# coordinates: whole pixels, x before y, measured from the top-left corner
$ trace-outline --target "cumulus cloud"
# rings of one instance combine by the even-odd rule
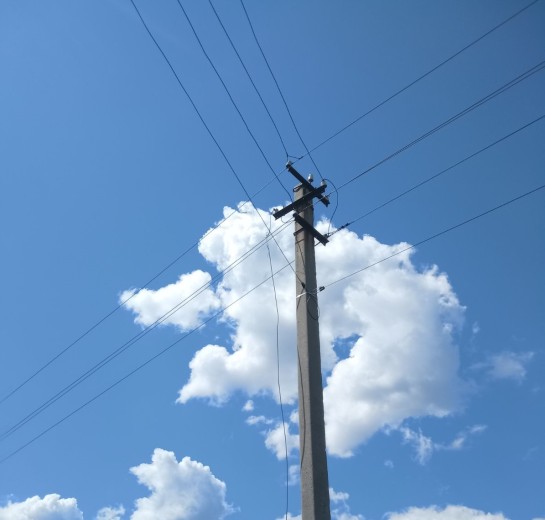
[[[9,502],[6,506],[0,507],[0,520],[83,520],[83,513],[78,509],[76,498],[62,498],[57,494],[50,494],[41,498],[38,496],[31,497],[21,502]]]
[[[226,485],[212,474],[210,468],[187,457],[178,462],[174,453],[160,449],[156,449],[153,454],[151,463],[141,465],[131,468],[131,472],[136,476],[139,482],[147,487],[151,493],[149,497],[141,498],[136,501],[136,507],[130,520],[179,520],[221,520],[234,511],[226,501]]]
[[[121,520],[124,514],[125,514],[125,510],[123,506],[116,507],[105,507],[99,510],[96,517],[96,520]]]
[[[403,512],[395,513],[388,513],[386,516],[387,520],[510,520],[501,513],[489,513],[459,505],[449,505],[443,509],[433,506],[426,508],[422,508],[412,507]]]
[[[126,301],[125,306],[136,314],[135,322],[144,326],[151,325],[175,308],[177,309],[160,323],[173,325],[182,330],[187,330],[198,326],[207,315],[218,308],[220,304],[212,289],[207,286],[211,280],[210,274],[200,270],[196,270],[190,273],[181,275],[177,281],[157,290],[143,289],[139,291],[133,290],[124,291],[119,298],[120,303]]]
[[[407,248],[407,244],[383,245],[371,236],[360,237],[346,229],[334,235],[326,247],[318,246],[316,252],[319,283],[327,288],[319,294],[322,366],[327,377],[324,398],[327,442],[330,453],[340,456],[350,456],[357,447],[382,428],[398,428],[408,417],[445,416],[460,408],[465,383],[458,377],[458,348],[453,339],[456,329],[462,324],[464,312],[445,274],[433,267],[422,270],[414,266],[409,250],[331,286],[334,281]],[[218,404],[225,403],[234,392],[243,392],[249,397],[266,393],[278,400],[276,363],[276,311],[271,282],[268,281],[225,310],[221,318],[232,334],[226,344],[206,345],[197,351],[190,363],[190,377],[180,391],[178,402],[185,403],[191,399],[200,398]],[[204,237],[198,248],[203,257],[221,271],[266,237],[267,232],[255,210],[237,211],[219,230]],[[297,364],[295,340],[295,281],[292,269],[288,267],[278,273],[275,278],[281,328],[278,341],[281,386],[284,402],[293,403],[297,396]],[[214,293],[203,299],[202,307],[206,313],[211,301],[227,307],[271,275],[267,250],[264,246],[246,259],[242,265],[224,274]],[[274,242],[269,243],[274,271],[280,270],[293,255],[293,237],[290,226],[281,232],[282,224],[273,220],[270,226],[285,257]],[[160,288],[155,303],[163,309],[173,302],[163,305]],[[336,348],[340,342],[348,343],[349,354]],[[324,221],[317,225],[325,233],[329,223]],[[269,222],[269,213],[261,212],[262,217]],[[224,216],[233,211],[225,208]]]

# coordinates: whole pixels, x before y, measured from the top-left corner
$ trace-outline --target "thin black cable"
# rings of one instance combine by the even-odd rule
[[[177,0],[177,3],[180,8],[196,39],[200,48],[222,85],[228,97],[244,125],[248,133],[261,154],[264,160],[275,178],[291,200],[291,195],[287,188],[283,185],[266,156],[263,150],[249,126],[222,77],[206,50],[197,32],[180,0]]]
[[[230,218],[239,211],[234,209],[233,211],[207,231],[200,239],[195,242],[164,267],[128,298],[119,304],[96,322],[78,337],[55,355],[2,398],[0,400],[0,405],[10,398],[30,382],[37,376],[78,343],[109,318],[133,298],[142,290],[148,288],[153,281],[163,274],[197,246],[205,238],[220,227]],[[272,184],[274,179],[269,181],[253,194],[253,199]],[[239,207],[240,209],[251,201],[243,201]]]
[[[449,232],[461,227],[506,206],[537,192],[545,188],[545,184],[544,184],[525,193],[507,201],[479,214],[465,220],[459,223],[441,231],[414,244],[392,254],[387,257],[366,266],[340,278],[324,286],[325,289],[349,278],[381,263],[397,256],[405,252],[415,248]]]
[[[284,141],[278,127],[263,98],[243,60],[220,17],[211,0],[208,1],[221,27],[244,70],[263,106],[274,128],[281,143],[287,158],[291,157],[288,152]]]
[[[335,199],[335,207],[331,216],[329,219],[329,223],[328,230],[326,236],[330,236],[331,224],[339,206],[339,192],[334,183],[329,179],[325,179],[326,182],[328,182],[333,186],[335,195],[336,195]]]
[[[283,430],[285,449],[286,479],[286,504],[285,519],[288,520],[289,502],[289,470],[288,451],[286,427],[280,379],[280,360],[279,337],[280,315],[279,311],[277,294],[270,248],[267,241],[267,250],[269,261],[276,313],[276,343],[277,377],[277,383],[281,415]]]
[[[431,74],[480,41],[510,21],[528,9],[540,0],[534,0],[524,7],[509,17],[498,24],[478,38],[473,41],[432,68],[425,73],[378,104],[357,118],[311,149],[309,154],[321,147],[358,122],[378,109],[417,83]],[[305,155],[304,155],[296,160],[302,159]]]
[[[401,193],[352,220],[340,227],[332,233],[328,233],[328,237],[347,227],[352,225],[408,194],[449,171],[495,146],[545,118],[545,114],[539,117],[506,135],[469,155],[452,165],[416,184]]]
[[[545,61],[540,62],[520,75],[506,83],[494,91],[466,108],[442,123],[422,135],[362,172],[356,175],[339,186],[338,190],[340,190],[361,177],[423,140],[455,121],[479,107],[492,99],[505,92],[514,86],[530,77],[545,68]]]
[[[211,321],[267,282],[271,278],[268,277],[241,296],[215,313],[200,324],[144,362],[106,388],[102,391],[44,430],[21,446],[0,459],[0,465],[12,457],[61,424],[71,417],[108,392],[133,375],[158,358],[166,353],[183,340],[202,328]],[[288,263],[274,273],[276,275],[282,271],[292,263]]]
[[[219,279],[230,272],[264,245],[269,243],[270,235],[268,235],[253,246],[210,280],[194,291],[137,334],[124,343],[119,347],[58,392],[0,435],[0,441],[2,441],[10,436],[48,408],[116,358],[124,352],[133,346],[178,311],[197,297]],[[273,232],[277,235],[285,229],[287,225],[283,225]]]
[[[229,160],[223,149],[217,140],[201,114],[189,93],[183,84],[180,78],[176,72],[170,61],[153,35],[150,30],[133,0],[130,1],[138,15],[139,18],[146,31],[161,54],[172,72],[178,84],[185,94],[207,132],[220,153],[248,199],[256,211],[267,231],[271,232],[262,216],[259,212],[247,190],[236,171]],[[272,237],[284,258],[289,266],[289,260],[274,237]]]
[[[149,287],[149,285],[192,250],[197,247],[201,240],[205,238],[214,231],[233,215],[237,212],[235,210],[219,223],[208,230],[203,237],[194,243],[163,268],[144,284],[134,293],[128,298],[120,303],[98,321],[96,322],[67,346],[56,354],[43,365],[29,376],[0,400],[0,405],[16,393],[64,354],[73,347],[115,313],[122,307],[123,307],[142,290]]]
[[[294,128],[306,152],[306,155],[308,155],[321,179],[324,178],[321,173],[311,154],[311,150],[307,146],[299,131],[285,98],[274,73],[273,72],[260,43],[248,13],[244,4],[243,0],[240,1],[255,41],[271,75],[288,114]]]
[[[53,429],[115,387],[168,351],[184,339],[204,326],[218,316],[228,308],[237,303],[245,297],[268,281],[272,277],[268,277],[241,296],[235,301],[221,309],[202,323],[131,371],[122,378],[118,380],[74,410],[15,450],[11,452],[0,460],[0,465],[30,445]],[[354,272],[348,275],[342,277],[330,283],[324,287],[329,287],[359,273],[400,254],[432,240],[451,231],[467,224],[510,204],[522,199],[540,190],[545,188],[545,184],[538,187],[501,204],[431,236],[413,245]],[[277,274],[287,267],[288,263],[274,273]]]

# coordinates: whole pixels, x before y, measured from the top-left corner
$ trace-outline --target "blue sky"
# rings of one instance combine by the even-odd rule
[[[271,281],[226,308],[270,275],[269,253],[275,271],[293,257],[291,223],[274,222],[268,211],[286,203],[295,181],[283,168],[289,153],[301,173],[327,178],[333,205],[317,208],[318,227],[326,232],[358,219],[317,251],[321,333],[332,509],[337,520],[482,519],[532,520],[545,518],[544,321],[545,190],[539,191],[342,281],[337,280],[544,184],[545,88],[545,3],[540,0],[418,82],[325,143],[328,138],[531,3],[515,1],[245,2],[246,9],[299,131],[319,170],[309,160],[253,37],[240,1],[212,2],[279,129],[283,145],[208,2],[181,2],[245,121],[280,181],[276,180],[198,44],[177,1],[134,0],[138,9],[231,165],[226,162],[128,0],[68,1],[8,0],[0,3],[0,218],[3,247],[0,352],[0,519],[266,519],[286,517],[286,465],[276,382],[276,312]],[[293,273],[287,267],[275,275],[280,317],[278,344],[280,375],[288,433],[289,517],[299,516]],[[100,370],[37,415],[42,405],[201,286],[206,290]],[[373,166],[528,71],[533,74],[378,166]],[[365,218],[358,217],[499,140],[496,144]],[[67,416],[176,341],[171,348],[75,414]],[[257,244],[257,251],[227,273],[221,272]],[[78,338],[132,295],[129,301],[75,344]],[[62,351],[66,351],[23,386],[19,386]],[[262,218],[277,234],[270,242]],[[239,205],[248,199],[233,170],[255,204]]]

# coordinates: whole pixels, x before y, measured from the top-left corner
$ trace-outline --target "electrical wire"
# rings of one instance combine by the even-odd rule
[[[267,245],[272,236],[268,235],[235,260],[224,269],[213,277],[211,280],[203,284],[189,295],[175,305],[149,325],[81,375],[20,420],[0,435],[0,441],[6,439],[48,408],[116,358],[134,345],[152,331],[211,286],[218,280],[230,272],[264,245]],[[278,234],[288,227],[286,223],[273,232]]]
[[[422,135],[362,172],[356,175],[339,186],[338,191],[370,172],[376,168],[430,136],[474,110],[489,101],[508,90],[519,83],[531,77],[545,68],[545,61],[541,61],[526,71],[503,85],[491,93],[477,101],[452,117]]]
[[[247,131],[273,175],[291,200],[291,194],[283,184],[270,163],[252,131],[234,99],[224,80],[207,52],[187,12],[184,8],[180,0],[177,0],[177,3],[180,8],[196,39],[201,50],[223,87],[229,99],[244,125]]]
[[[211,0],[208,0],[209,4],[230,44],[254,89],[262,104],[275,130],[283,148],[287,159],[291,157],[287,149],[284,141],[278,127],[267,106],[249,71],[246,66],[240,54],[230,36]]]
[[[487,215],[537,192],[545,188],[545,184],[544,184],[496,206],[450,227],[419,241],[412,245],[402,249],[380,260],[368,265],[349,274],[341,277],[324,286],[324,290],[330,287],[377,265],[393,258],[401,254],[433,240],[443,235],[472,222]]]
[[[276,343],[277,377],[277,383],[283,431],[285,452],[286,478],[286,502],[285,519],[288,520],[289,502],[289,470],[288,451],[286,427],[280,377],[280,359],[279,338],[280,316],[278,304],[278,300],[275,281],[271,254],[269,245],[267,241],[267,250],[271,275],[276,313]]]
[[[342,229],[348,227],[372,214],[399,199],[437,178],[460,165],[488,150],[534,124],[544,119],[545,118],[545,114],[502,137],[473,153],[469,155],[452,165],[414,185],[408,189],[361,215],[353,220],[348,222],[340,227],[332,233],[328,233],[328,237],[333,235]]]
[[[293,162],[296,162],[324,145],[345,131],[352,126],[372,113],[434,72],[494,32],[515,18],[541,0],[533,0],[533,1],[501,22],[485,33],[432,68],[396,92],[367,111],[315,146],[307,153]]]
[[[141,22],[149,36],[163,57],[174,76],[178,84],[183,91],[204,127],[220,153],[246,196],[256,211],[267,231],[271,231],[255,205],[244,184],[229,160],[223,149],[215,137],[195,103],[179,77],[170,61],[149,28],[133,0],[130,0]],[[273,239],[284,258],[289,265],[289,260],[280,246],[273,237]]]
[[[51,358],[44,364],[0,399],[0,405],[9,399],[57,360],[108,319],[124,306],[141,291],[147,288],[158,278],[179,261],[187,254],[199,245],[199,243],[225,223],[229,219],[239,211],[234,210],[223,219],[208,230],[204,235],[171,261],[145,283],[141,285],[139,289],[128,298],[120,303],[114,308],[87,329],[74,340]],[[270,180],[251,196],[254,198],[271,185],[274,180]],[[239,207],[240,210],[251,201],[243,201]]]
[[[324,179],[315,161],[311,154],[311,150],[307,146],[299,131],[292,114],[274,73],[273,72],[260,43],[248,13],[244,4],[243,0],[239,0],[243,9],[255,41],[265,62],[267,67],[276,86],[290,119],[295,130],[306,152],[306,155],[308,155],[321,179]]]
[[[384,158],[365,170],[346,181],[335,189],[336,194],[343,188],[392,159],[404,152],[425,139],[479,107],[515,86],[521,82],[531,77],[545,68],[545,61],[541,61],[523,73],[504,84],[494,91],[480,99],[448,119]],[[314,206],[314,201],[310,201],[306,207],[310,206]],[[329,192],[326,196],[331,196],[333,192]],[[531,124],[542,118],[538,118],[537,120],[530,123]],[[338,231],[347,225],[343,225]],[[302,207],[301,211],[306,209]]]
[[[21,451],[26,448],[77,413],[107,393],[157,359],[165,354],[182,341],[202,328],[211,321],[267,282],[271,277],[269,276],[235,300],[218,311],[205,320],[199,325],[189,331],[138,366],[94,396],[33,437],[28,441],[0,459],[0,464],[5,462]],[[276,275],[292,264],[293,261],[286,264],[274,273]]]
[[[230,307],[238,302],[272,278],[269,276],[230,304],[224,307],[211,316],[180,338],[169,345],[137,367],[96,395],[53,424],[7,455],[0,459],[0,464],[5,462],[24,449],[80,411],[161,356],[192,334],[203,327]],[[531,195],[545,188],[545,184],[531,190],[481,213],[450,227],[378,261],[373,263],[331,282],[324,287],[329,287],[403,253],[407,251],[441,236],[502,208]],[[276,275],[292,263],[285,265],[274,273]]]

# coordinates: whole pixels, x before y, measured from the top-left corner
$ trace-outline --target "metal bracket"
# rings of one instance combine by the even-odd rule
[[[328,243],[329,239],[320,233],[304,219],[295,212],[293,215],[294,220],[304,229],[310,233],[315,238],[325,246]]]
[[[287,161],[286,167],[291,174],[304,186],[310,191],[315,189],[313,185],[307,180],[295,169],[290,161]],[[327,196],[322,195],[317,198],[327,207],[330,203],[330,202]],[[327,186],[326,184],[322,184],[323,186]]]
[[[311,185],[307,182],[310,186],[310,190],[298,200],[291,203],[283,208],[279,210],[274,211],[273,215],[276,220],[292,211],[298,211],[310,201],[315,197],[320,198],[325,198],[322,195],[327,187],[327,185],[322,185],[316,188]]]

